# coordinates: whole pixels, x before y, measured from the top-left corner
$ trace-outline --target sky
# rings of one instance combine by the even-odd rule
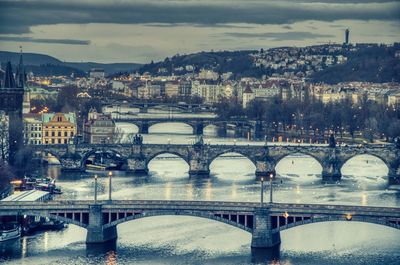
[[[19,46],[23,47],[24,52],[42,53],[50,55],[64,61],[85,62],[89,61],[109,63],[117,62],[146,63],[152,60],[157,61],[176,54],[185,54],[202,51],[264,49],[282,46],[301,46],[344,42],[344,29],[350,28],[350,42],[355,43],[367,42],[382,43],[400,42],[400,0],[162,0],[0,0],[0,51],[19,51]]]

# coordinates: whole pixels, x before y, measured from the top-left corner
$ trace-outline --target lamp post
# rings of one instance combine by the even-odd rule
[[[269,177],[270,177],[269,181],[270,179],[270,202],[272,205],[273,201],[273,187],[272,185],[273,175],[274,177],[273,173],[270,173]]]
[[[95,184],[94,199],[95,204],[97,204],[97,182],[98,178],[97,174],[94,176]]]
[[[264,177],[261,177],[261,198],[260,207],[263,207],[263,201],[264,197],[263,199],[264,193]]]
[[[109,201],[111,201],[112,184],[112,173],[110,170],[108,174],[109,178]]]

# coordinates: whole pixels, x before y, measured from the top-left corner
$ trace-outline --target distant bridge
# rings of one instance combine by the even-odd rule
[[[115,106],[120,109],[121,107],[130,108],[138,108],[140,113],[148,113],[148,109],[160,110],[169,111],[167,112],[174,111],[178,111],[182,113],[193,113],[206,112],[210,112],[215,110],[215,108],[208,104],[192,103],[187,103],[183,102],[179,103],[174,103],[152,102],[119,102],[115,103],[108,104],[112,107]]]
[[[131,116],[127,115],[118,115],[113,117],[114,121],[134,124],[139,128],[138,132],[142,134],[148,134],[150,127],[156,124],[165,123],[183,123],[191,126],[193,130],[193,134],[198,135],[202,135],[205,127],[209,125],[213,125],[218,126],[222,134],[226,135],[227,127],[228,124],[232,124],[236,126],[238,130],[245,127],[253,129],[254,133],[258,139],[260,138],[262,133],[262,123],[259,121],[253,121],[246,119],[231,119],[233,120],[222,119],[216,116],[214,117],[197,116],[187,117],[153,117]]]
[[[59,220],[85,228],[87,232],[86,243],[102,243],[117,238],[117,225],[128,221],[155,216],[168,215],[179,215],[199,217],[218,221],[252,233],[251,247],[256,248],[271,248],[280,244],[280,231],[307,224],[319,222],[344,221],[351,221],[364,222],[387,226],[396,229],[400,229],[400,208],[392,207],[351,206],[339,205],[301,204],[274,203],[265,204],[261,207],[259,203],[241,202],[195,201],[132,200],[115,200],[113,201],[100,201],[96,204],[92,201],[61,201],[39,202],[0,202],[0,216],[12,216],[21,215],[47,217],[54,220]]]
[[[148,165],[152,159],[161,154],[171,154],[176,155],[184,160],[189,166],[189,174],[192,176],[208,176],[210,172],[210,165],[216,158],[227,153],[236,153],[242,155],[247,158],[255,165],[256,169],[255,175],[258,177],[264,176],[268,176],[270,172],[274,172],[277,164],[286,156],[300,153],[306,155],[313,157],[322,166],[322,179],[326,181],[335,181],[341,179],[341,168],[348,160],[358,155],[367,154],[374,156],[382,160],[388,168],[389,173],[388,175],[389,183],[400,183],[400,176],[399,172],[400,160],[400,150],[393,145],[376,146],[370,145],[360,147],[354,146],[343,146],[331,148],[326,145],[223,145],[198,144],[82,144],[76,145],[34,145],[30,146],[37,155],[42,156],[50,154],[56,157],[60,162],[63,170],[70,170],[81,171],[85,170],[85,163],[90,156],[99,152],[113,152],[126,161],[126,170],[136,173],[148,173]]]

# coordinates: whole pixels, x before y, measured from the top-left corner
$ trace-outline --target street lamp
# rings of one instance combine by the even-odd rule
[[[271,172],[269,176],[270,188],[270,202],[272,205],[273,201],[273,191],[272,182],[274,174]]]
[[[261,198],[260,207],[263,207],[263,202],[264,188],[264,177],[261,177]]]
[[[108,174],[109,178],[109,201],[111,201],[112,184],[112,173],[110,170]]]
[[[98,178],[97,174],[94,176],[95,184],[94,199],[95,204],[97,204],[97,182]]]

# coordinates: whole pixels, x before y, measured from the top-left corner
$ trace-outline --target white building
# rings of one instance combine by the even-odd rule
[[[245,90],[243,92],[242,98],[242,102],[243,108],[247,108],[247,107],[249,103],[250,102],[255,99],[255,94],[251,89],[249,85],[247,85]]]
[[[33,145],[38,145],[42,144],[42,121],[40,116],[35,117],[34,115],[28,115],[30,116],[26,116],[23,118],[24,128],[24,137],[25,143]]]

